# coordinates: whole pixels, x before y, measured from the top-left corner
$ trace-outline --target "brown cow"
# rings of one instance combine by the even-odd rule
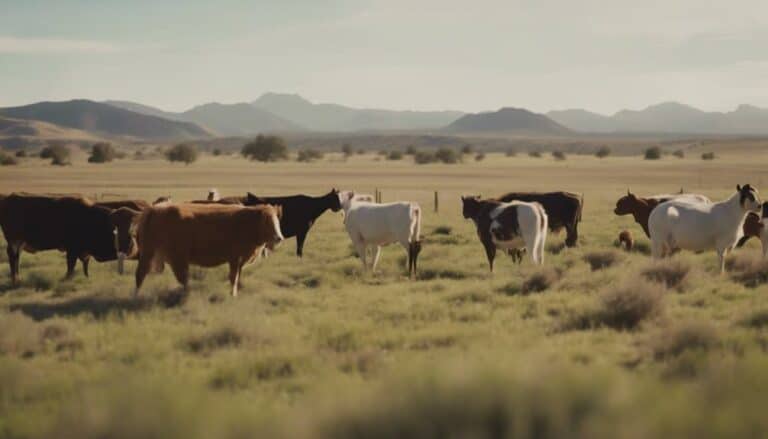
[[[709,199],[701,195],[693,194],[660,195],[649,197],[638,197],[628,190],[626,195],[620,198],[616,203],[614,213],[619,216],[627,215],[631,214],[634,218],[635,222],[641,226],[646,236],[650,238],[648,227],[648,219],[652,210],[659,204],[674,199],[682,197],[697,202],[712,203]]]
[[[120,245],[115,237],[125,232],[126,225],[119,217],[107,208],[94,205],[90,200],[80,197],[54,197],[23,194],[13,194],[0,198],[0,222],[6,241],[12,284],[16,284],[18,280],[20,255],[22,249],[32,252],[57,249],[66,252],[67,268],[66,278],[71,278],[74,274],[74,268],[78,259],[91,255],[99,262],[115,260],[118,252],[131,253],[130,247]]]
[[[271,205],[247,207],[215,204],[214,205],[189,204],[155,206],[143,211],[138,223],[137,236],[139,243],[139,261],[136,273],[136,296],[151,267],[162,266],[166,261],[170,265],[176,278],[186,291],[188,287],[188,272],[190,264],[208,267],[229,263],[230,270],[231,294],[236,297],[242,267],[256,258],[266,246],[272,248],[284,239],[279,226],[279,210]]]
[[[630,251],[633,249],[634,243],[633,237],[630,231],[624,230],[619,233],[618,238],[619,245],[624,247],[626,251]]]

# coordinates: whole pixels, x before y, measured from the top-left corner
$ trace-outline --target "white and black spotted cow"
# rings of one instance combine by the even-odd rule
[[[539,265],[544,263],[544,250],[548,226],[547,214],[539,203],[515,201],[506,203],[495,200],[482,200],[478,196],[462,197],[464,217],[470,219],[475,223],[478,235],[485,249],[489,264],[490,271],[493,272],[493,263],[497,248],[513,253],[518,253],[518,249],[525,248],[535,264]]]

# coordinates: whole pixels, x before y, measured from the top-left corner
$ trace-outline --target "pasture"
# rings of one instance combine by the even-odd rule
[[[704,162],[695,151],[688,158],[647,161],[633,157],[568,156],[566,161],[491,153],[481,162],[417,166],[409,162],[376,161],[370,154],[343,159],[331,156],[317,163],[255,163],[229,156],[205,157],[188,167],[154,160],[52,167],[34,159],[0,171],[0,192],[105,193],[150,200],[169,194],[176,201],[202,199],[213,186],[223,195],[323,194],[333,187],[371,193],[380,188],[384,201],[419,201],[424,212],[423,243],[417,280],[407,279],[404,250],[397,246],[384,247],[377,274],[364,273],[338,215],[327,211],[309,232],[302,261],[295,257],[295,239],[288,239],[271,257],[246,268],[239,298],[228,297],[227,268],[193,269],[190,295],[182,297],[170,271],[148,277],[139,299],[132,299],[134,260],[120,277],[113,263],[91,263],[91,277],[64,281],[65,263],[62,253],[21,254],[21,287],[11,289],[4,251],[0,261],[0,437],[159,437],[165,438],[308,437],[736,437],[764,435],[768,428],[763,405],[768,389],[768,318],[766,265],[760,264],[758,239],[729,257],[729,273],[720,277],[714,252],[681,254],[655,265],[647,254],[648,240],[631,218],[613,215],[614,202],[630,188],[639,194],[698,192],[719,200],[734,193],[736,184],[752,183],[768,198],[768,149],[716,148],[718,159]],[[460,194],[499,195],[510,190],[566,190],[585,194],[578,248],[561,250],[564,234],[549,234],[544,268],[533,267],[528,254],[520,266],[501,254],[491,275],[471,222],[461,217]],[[638,250],[627,254],[613,244],[622,229],[632,230]],[[440,212],[433,212],[433,191],[440,191]]]

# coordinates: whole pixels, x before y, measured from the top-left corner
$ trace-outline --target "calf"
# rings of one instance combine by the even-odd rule
[[[582,216],[583,202],[583,196],[575,193],[561,191],[544,193],[532,192],[516,192],[508,193],[496,199],[503,202],[520,201],[540,204],[546,213],[548,220],[548,227],[550,231],[557,232],[565,227],[567,233],[565,242],[566,246],[571,247],[576,246],[578,239],[578,224],[581,220]]]
[[[540,204],[516,201],[505,203],[495,200],[483,200],[476,196],[462,197],[462,211],[464,218],[470,219],[474,222],[478,236],[485,249],[490,271],[493,272],[493,265],[497,248],[508,251],[525,247],[535,264],[544,264],[544,251],[548,225],[548,220],[546,212]]]
[[[363,264],[364,269],[368,269],[367,256],[367,250],[370,246],[373,250],[371,268],[374,273],[381,252],[381,246],[393,243],[400,243],[406,250],[408,254],[407,260],[409,277],[413,277],[417,270],[417,259],[422,247],[420,237],[422,214],[420,206],[413,202],[397,202],[380,204],[355,200],[354,193],[350,191],[342,204],[345,212],[345,227]]]
[[[651,213],[648,222],[652,245],[653,258],[662,258],[677,248],[698,251],[713,249],[717,252],[721,274],[725,270],[724,261],[727,254],[735,245],[741,233],[744,220],[749,212],[759,212],[761,208],[757,191],[748,184],[744,186],[737,185],[737,192],[727,199],[717,203],[694,203],[678,200],[671,200],[658,205]]]
[[[260,197],[248,192],[242,203],[247,206],[266,204],[278,206],[282,209],[282,215],[280,219],[281,230],[285,238],[296,236],[297,240],[296,253],[298,257],[303,257],[303,247],[309,230],[320,215],[329,209],[334,212],[341,210],[341,202],[338,190],[333,189],[328,193],[319,197],[300,195],[281,197]]]
[[[623,246],[627,252],[632,250],[634,245],[634,241],[631,232],[627,230],[624,230],[619,233],[618,238],[619,246]]]
[[[128,233],[129,225],[122,221],[122,213],[116,213],[107,208],[96,205],[89,200],[81,197],[54,197],[12,194],[0,199],[0,222],[6,241],[12,284],[17,284],[20,265],[19,262],[22,249],[32,252],[58,249],[66,253],[67,269],[66,278],[72,278],[77,259],[92,256],[99,262],[116,260],[118,252],[131,253],[128,243],[115,238]]]
[[[272,248],[284,239],[279,226],[278,211],[274,206],[264,205],[250,207],[223,205],[178,204],[153,207],[144,211],[139,219],[137,233],[140,251],[136,275],[136,289],[134,295],[138,294],[141,285],[152,267],[161,267],[165,262],[169,263],[177,280],[186,291],[188,287],[189,264],[210,267],[228,263],[230,270],[231,296],[237,296],[241,272],[244,265],[255,260],[265,246]]]
[[[650,214],[655,207],[661,203],[675,199],[690,202],[711,203],[710,199],[702,195],[694,194],[670,194],[658,195],[647,197],[638,197],[628,190],[626,195],[620,198],[616,203],[614,213],[619,216],[631,214],[636,223],[640,225],[647,237],[650,237],[648,226],[648,219]]]

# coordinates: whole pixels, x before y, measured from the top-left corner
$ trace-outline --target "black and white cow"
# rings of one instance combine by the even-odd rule
[[[515,254],[519,248],[525,248],[535,264],[539,265],[544,263],[544,250],[548,226],[547,214],[539,203],[515,201],[506,203],[495,200],[483,200],[478,197],[462,197],[463,209],[463,216],[468,219],[472,219],[476,226],[478,236],[485,249],[489,264],[490,271],[493,272],[493,263],[497,249],[501,249]]]

